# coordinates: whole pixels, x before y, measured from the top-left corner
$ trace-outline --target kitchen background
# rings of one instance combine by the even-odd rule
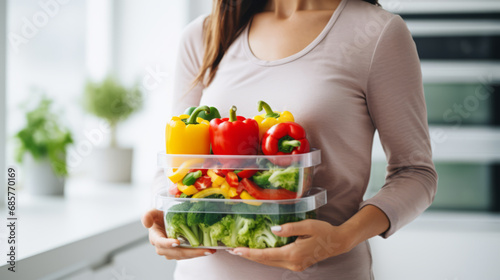
[[[0,146],[1,166],[16,166],[18,171],[17,197],[19,222],[17,251],[19,270],[14,277],[6,272],[6,265],[0,267],[0,279],[124,279],[128,276],[138,279],[170,279],[175,262],[157,256],[147,241],[147,232],[138,221],[141,214],[151,206],[150,192],[156,164],[156,152],[163,148],[165,122],[170,115],[169,91],[172,85],[177,46],[184,26],[195,18],[210,11],[211,1],[111,0],[8,0],[0,2]],[[371,240],[375,275],[379,279],[500,279],[500,114],[500,0],[469,1],[461,0],[396,0],[380,2],[385,8],[404,17],[414,37],[421,60],[434,157],[439,176],[439,189],[432,207],[415,221],[387,240],[376,237]],[[63,181],[51,178],[25,154],[22,164],[15,161],[19,140],[14,135],[27,126],[26,113],[37,105],[42,96],[52,100],[53,119],[71,131],[73,143],[67,146],[67,162],[69,175],[64,182],[64,196],[37,195],[45,181],[60,186]],[[83,104],[90,104],[88,81],[101,81],[109,75],[125,88],[129,98],[136,88],[143,98],[133,99],[138,110],[116,126],[117,146],[110,146],[113,132],[97,113]],[[371,182],[366,197],[373,196],[384,183],[385,156],[376,135]],[[117,170],[131,170],[130,178],[111,178],[102,174],[112,174]],[[1,255],[5,256],[7,231],[2,226],[0,240]],[[109,161],[109,153],[119,154],[120,160]],[[46,192],[61,193],[62,188]]]

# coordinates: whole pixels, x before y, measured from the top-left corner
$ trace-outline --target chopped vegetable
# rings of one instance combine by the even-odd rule
[[[165,217],[165,225],[167,236],[170,238],[177,238],[181,236],[187,239],[192,247],[197,247],[200,243],[197,234],[193,233],[192,229],[187,225],[186,213],[179,213],[176,211],[181,211],[183,212],[188,211],[191,207],[191,203],[186,202],[179,204],[175,205],[170,208]]]
[[[197,192],[194,196],[193,194],[192,198],[204,198],[211,195],[215,194],[219,194],[224,196],[225,198],[229,198],[227,191],[225,191],[220,188],[212,188],[214,187]]]
[[[244,178],[249,178],[251,177],[259,171],[257,170],[250,169],[246,169],[244,170],[237,170],[234,172],[238,177],[243,179]]]
[[[297,193],[284,189],[264,189],[260,187],[256,184],[248,179],[244,179],[240,182],[242,182],[244,188],[251,196],[257,198],[255,199],[275,200],[288,199],[292,199],[297,198]]]
[[[202,171],[200,170],[197,171],[188,173],[183,179],[182,182],[185,185],[193,185],[196,181],[196,180],[202,176]]]
[[[187,195],[192,195],[198,192],[198,191],[195,186],[191,185],[187,186],[180,182],[178,183],[177,184],[177,188],[183,193]]]
[[[294,167],[289,167],[283,170],[275,170],[268,179],[272,186],[282,188],[294,192],[298,192],[299,178],[299,169]]]
[[[238,176],[233,172],[228,172],[226,176],[226,180],[229,185],[230,186],[236,188],[237,188],[239,183]]]
[[[194,184],[195,188],[200,191],[208,188],[212,186],[212,182],[211,178],[207,175],[205,176],[201,176],[203,177],[198,178]]]

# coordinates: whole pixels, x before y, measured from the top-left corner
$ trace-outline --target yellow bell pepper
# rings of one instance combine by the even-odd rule
[[[217,194],[221,194],[227,199],[229,199],[230,198],[227,192],[228,191],[225,191],[221,188],[215,188],[211,187],[201,191],[200,191],[191,197],[194,198],[203,198],[212,195]]]
[[[248,200],[254,200],[256,199],[247,192],[248,191],[244,191],[246,190],[242,191],[240,195],[241,199]],[[261,202],[245,202],[245,201],[243,202],[250,205],[259,206],[263,203]]]
[[[207,175],[211,178],[212,182],[212,187],[219,187],[225,182],[226,182],[224,177],[222,177],[216,174],[215,173],[212,169],[210,169],[207,171]]]
[[[190,116],[185,114],[179,116],[175,116],[167,123],[166,130],[166,154],[210,154],[209,122],[201,118],[197,117],[204,110],[207,114],[211,112],[208,106],[199,106]]]
[[[178,184],[177,182],[177,187],[180,191],[189,196],[194,194],[198,192],[198,191],[194,185],[187,186],[179,182]]]
[[[294,122],[294,118],[292,114],[288,111],[279,112],[277,111],[273,111],[269,105],[263,101],[259,101],[258,106],[258,110],[259,112],[264,109],[266,113],[259,115],[255,116],[254,118],[257,122],[259,126],[259,141],[268,129],[274,125],[278,123],[287,122]]]
[[[231,198],[236,196],[238,195],[237,190],[236,188],[232,187],[230,187],[228,193],[229,197],[231,197]]]
[[[230,187],[228,183],[226,183],[228,182],[224,180],[224,181],[221,185],[220,187],[223,191],[228,192],[229,192]]]
[[[168,178],[174,183],[176,183],[182,180],[187,174],[191,168],[189,167],[195,164],[202,163],[204,159],[191,159],[183,162],[180,167],[171,174],[168,175]]]

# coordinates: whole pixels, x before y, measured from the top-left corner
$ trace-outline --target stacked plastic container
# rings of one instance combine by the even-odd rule
[[[240,247],[262,248],[279,247],[293,242],[294,238],[277,237],[269,230],[272,226],[316,217],[318,208],[326,204],[326,190],[313,187],[314,168],[321,163],[320,150],[314,150],[304,154],[272,156],[252,155],[238,156],[216,155],[183,155],[159,153],[157,158],[159,167],[163,169],[168,182],[163,191],[156,195],[156,208],[163,211],[167,237],[180,239],[181,246],[188,247],[215,248]],[[193,187],[194,194],[187,198],[177,197],[173,191],[182,183],[181,179],[192,170],[202,170],[210,177],[211,185],[205,189],[198,190]],[[240,174],[235,183],[234,176],[223,176],[229,173]],[[192,187],[182,185],[183,188]]]

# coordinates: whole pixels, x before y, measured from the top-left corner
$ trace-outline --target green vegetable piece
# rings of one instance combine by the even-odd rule
[[[254,175],[252,176],[252,180],[259,186],[263,188],[269,188],[270,184],[269,179],[273,172],[269,170],[265,170],[267,171],[258,172]]]
[[[187,186],[193,185],[196,181],[196,180],[202,176],[202,172],[201,170],[197,170],[199,171],[189,173],[183,178],[182,183]]]
[[[200,245],[200,242],[198,230],[199,229],[188,226],[187,221],[187,215],[185,212],[190,210],[191,206],[191,202],[186,202],[179,204],[175,205],[169,208],[165,217],[165,226],[168,238],[177,238],[181,236],[187,239],[192,247],[196,247]]]
[[[291,191],[296,192],[298,191],[299,177],[299,169],[295,167],[289,167],[283,170],[278,170],[274,171],[272,175],[268,178],[270,183],[275,187],[278,188],[278,187],[286,189]]]

